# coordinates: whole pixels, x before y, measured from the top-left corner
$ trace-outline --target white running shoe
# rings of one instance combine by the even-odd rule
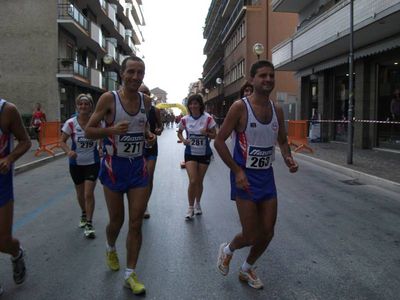
[[[228,274],[229,270],[229,265],[233,255],[231,255],[225,254],[224,249],[228,244],[227,242],[223,243],[222,243],[219,248],[217,262],[217,267],[221,274],[225,276]]]
[[[251,268],[247,271],[243,271],[242,268],[240,268],[239,273],[239,279],[242,281],[247,282],[249,286],[255,289],[262,289],[264,285],[263,284],[261,280],[258,277],[255,272],[255,268]]]
[[[188,208],[188,210],[185,217],[186,220],[191,220],[193,218],[194,214],[194,208]]]
[[[202,214],[202,210],[200,204],[201,203],[196,203],[194,207],[194,214],[196,215],[200,215]]]

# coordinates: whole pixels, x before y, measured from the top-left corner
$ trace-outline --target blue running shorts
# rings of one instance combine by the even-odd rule
[[[10,171],[5,174],[0,174],[0,207],[4,206],[6,204],[10,201],[14,201],[13,184],[13,172],[11,168]]]
[[[236,200],[236,196],[241,199],[253,201],[257,203],[275,198],[277,197],[277,192],[275,184],[274,177],[273,168],[271,167],[266,170],[261,170],[243,169],[246,175],[250,186],[248,190],[240,189],[236,187],[235,177],[233,172],[230,172],[231,190],[231,200]]]
[[[100,169],[99,178],[102,184],[107,187],[112,191],[124,193],[128,192],[128,190],[136,188],[145,187],[148,185],[148,176],[146,167],[146,163],[144,157],[139,157],[134,159],[124,158],[119,157],[115,156],[106,155],[102,160]]]

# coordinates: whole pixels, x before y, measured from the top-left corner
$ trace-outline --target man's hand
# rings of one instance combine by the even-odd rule
[[[11,160],[10,162],[8,155],[7,157],[0,159],[0,174],[5,174],[10,170],[12,162],[11,164]]]
[[[123,134],[128,132],[130,122],[125,120],[126,121],[121,121],[119,122],[115,125],[113,127],[114,134],[117,135]]]
[[[189,145],[191,141],[189,140],[191,139],[185,139],[181,142],[185,145]]]
[[[161,135],[162,129],[163,128],[157,128],[154,130],[156,135]]]
[[[288,156],[284,159],[287,166],[288,166],[290,173],[294,173],[297,172],[298,169],[298,165],[291,156]]]
[[[235,176],[236,186],[240,189],[244,190],[248,190],[249,189],[249,185],[246,174],[245,173],[243,170],[243,169],[240,168],[236,173],[235,171]]]
[[[156,141],[156,135],[150,132],[148,132],[146,136],[146,141],[147,147],[153,147]]]

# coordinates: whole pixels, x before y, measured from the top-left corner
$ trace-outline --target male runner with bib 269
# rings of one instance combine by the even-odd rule
[[[274,66],[268,61],[261,60],[253,64],[250,71],[250,82],[254,89],[251,95],[233,103],[215,141],[215,147],[222,159],[231,171],[231,199],[235,200],[242,227],[242,232],[238,234],[228,243],[221,244],[219,249],[217,266],[222,275],[227,275],[229,270],[229,263],[235,250],[248,246],[252,247],[249,254],[239,271],[239,279],[245,281],[252,287],[258,289],[263,287],[263,283],[257,276],[254,270],[253,265],[266,249],[274,234],[277,211],[277,196],[272,165],[274,158],[276,141],[279,144],[283,158],[290,172],[297,172],[298,166],[292,158],[285,131],[283,110],[268,98],[275,85]],[[225,141],[233,133],[233,156],[229,151]]]

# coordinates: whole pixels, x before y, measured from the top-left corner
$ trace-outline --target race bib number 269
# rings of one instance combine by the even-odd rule
[[[250,145],[248,148],[248,154],[246,162],[246,168],[255,169],[269,169],[272,163],[274,152],[274,147],[261,147]]]

